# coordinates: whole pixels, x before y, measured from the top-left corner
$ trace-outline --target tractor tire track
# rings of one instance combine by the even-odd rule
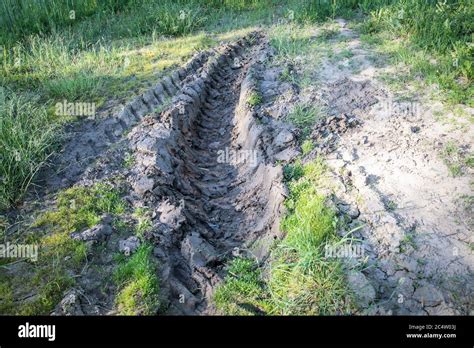
[[[143,124],[132,131],[129,137],[136,164],[129,179],[137,195],[156,211],[154,228],[149,237],[155,244],[155,254],[160,260],[163,290],[169,300],[168,314],[200,314],[213,312],[211,301],[213,290],[221,279],[224,261],[232,256],[253,254],[252,245],[256,240],[276,234],[284,193],[281,184],[282,176],[281,167],[273,165],[273,159],[269,154],[278,126],[265,126],[258,123],[252,109],[247,104],[247,99],[255,88],[260,62],[265,59],[267,48],[266,38],[261,33],[254,33],[248,37],[224,48],[216,58],[209,61],[192,81],[184,86],[175,98],[172,106],[158,117],[145,119]]]

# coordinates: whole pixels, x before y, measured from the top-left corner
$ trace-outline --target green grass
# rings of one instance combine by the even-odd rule
[[[384,203],[385,207],[387,210],[392,212],[396,210],[397,210],[398,206],[396,202],[392,200],[388,199],[386,199]]]
[[[327,243],[333,243],[339,239],[335,232],[338,223],[334,212],[325,204],[326,198],[317,192],[324,182],[325,165],[319,160],[291,169],[292,173],[301,169],[303,173],[287,175],[290,194],[285,203],[288,211],[281,224],[281,228],[287,235],[272,249],[266,277],[253,260],[243,259],[234,259],[228,267],[228,275],[223,283],[217,288],[214,301],[218,310],[224,314],[244,314],[291,315],[314,315],[349,314],[355,309],[351,293],[346,284],[344,268],[340,261],[325,258],[324,247]]]
[[[248,96],[247,103],[249,106],[253,107],[257,106],[261,104],[263,100],[261,94],[256,91],[252,91],[250,95]]]
[[[135,229],[137,236],[138,236],[143,239],[145,233],[151,230],[152,226],[152,222],[150,214],[150,210],[146,208],[136,208],[133,215],[137,221],[137,223]]]
[[[132,153],[128,152],[127,152],[124,157],[122,163],[124,168],[129,169],[131,169],[135,163],[135,159]]]
[[[445,145],[440,154],[443,161],[447,167],[450,175],[454,177],[461,176],[466,172],[467,168],[473,168],[474,166],[473,153],[466,153],[459,148],[452,140]]]
[[[266,300],[267,295],[261,272],[254,260],[243,258],[236,258],[230,262],[227,268],[227,276],[224,284],[216,289],[214,300],[217,308],[224,313],[230,315],[253,315],[260,312],[266,313],[270,307]]]
[[[88,252],[87,244],[70,238],[71,233],[81,231],[99,223],[102,215],[108,213],[115,217],[114,227],[117,231],[129,228],[120,218],[125,212],[126,206],[118,191],[108,184],[103,183],[90,187],[73,187],[58,194],[56,209],[42,213],[35,220],[33,227],[43,229],[31,235],[28,240],[39,245],[39,258],[37,262],[25,264],[24,273],[20,276],[12,277],[0,272],[1,285],[0,290],[0,314],[19,314],[28,315],[49,314],[61,299],[65,292],[75,284],[73,275],[80,272]],[[128,258],[122,255],[117,257],[118,264],[113,274],[113,279],[117,287],[117,292],[115,300],[118,313],[124,315],[155,315],[159,307],[159,289],[156,266],[152,258],[153,245],[143,242],[134,254]],[[137,233],[143,240],[143,234],[152,226],[147,209],[136,209],[133,215],[138,221],[135,227]],[[36,295],[34,300],[19,304],[14,302],[14,289],[27,293],[33,291]],[[108,279],[105,272],[104,279]]]
[[[57,209],[53,211],[48,211],[39,216],[35,223],[35,226],[49,226],[53,230],[69,233],[93,226],[100,222],[100,218],[102,214],[107,213],[119,215],[125,212],[125,204],[122,200],[118,191],[108,184],[99,183],[91,187],[73,187],[62,192],[58,195],[57,202]]]
[[[298,127],[301,133],[300,136],[300,140],[304,141],[310,135],[312,128],[316,121],[320,119],[324,116],[320,108],[310,105],[303,104],[299,104],[286,116],[286,120]]]
[[[51,117],[45,108],[37,103],[35,98],[9,93],[1,93],[5,91],[0,89],[0,206],[0,210],[5,209],[19,201],[40,168],[54,149],[54,145],[58,136],[58,129],[51,121]]]
[[[103,25],[103,33],[107,35],[134,36],[142,34],[155,32],[165,35],[183,35],[189,33],[203,24],[205,8],[197,1],[187,1],[179,0],[173,1],[165,0],[155,3],[139,0],[108,0],[99,2],[91,0],[79,0],[72,3],[54,0],[39,0],[34,2],[22,0],[6,0],[0,10],[0,16],[4,34],[0,36],[1,41],[13,40],[33,34],[49,34],[59,30],[73,29],[77,26],[84,26],[84,35],[88,38],[97,35],[98,27],[85,25],[81,23],[96,24],[100,21]],[[135,29],[132,20],[135,16]]]
[[[273,28],[270,34],[272,46],[276,49],[279,58],[288,61],[294,60],[296,57],[304,55],[309,49],[310,38],[309,38],[310,34],[306,31],[304,27],[289,24],[287,25],[278,25]]]
[[[152,260],[152,256],[153,246],[149,244],[142,244],[134,254],[128,259],[122,259],[117,269],[114,274],[114,279],[119,289],[116,299],[116,304],[119,314],[124,315],[149,315],[156,314],[159,308],[159,282],[157,276],[156,266]]]
[[[302,154],[303,156],[309,153],[313,150],[315,146],[312,140],[308,139],[303,142],[301,146],[302,150]]]
[[[336,57],[338,61],[350,58],[354,55],[352,51],[348,49],[343,49],[340,53],[336,55]]]
[[[286,202],[289,212],[282,222],[281,229],[286,232],[286,236],[273,253],[269,285],[275,305],[277,313],[284,314],[307,314],[316,315],[349,313],[352,309],[350,301],[350,293],[346,286],[342,264],[338,261],[328,260],[324,258],[324,245],[337,239],[335,232],[336,222],[334,213],[325,203],[326,198],[318,193],[318,187],[321,187],[325,170],[324,164],[317,160],[304,166],[304,175],[296,181],[289,183],[290,195]]]
[[[320,39],[325,40],[329,40],[333,39],[338,35],[339,31],[338,29],[332,28],[323,28],[321,31],[320,35]]]
[[[304,169],[300,162],[296,162],[294,163],[285,165],[283,169],[284,181],[287,183],[292,181],[296,181],[304,175]]]
[[[407,233],[400,242],[400,250],[402,253],[408,250],[412,249],[416,250],[418,247],[416,243],[414,232],[415,231],[408,233]]]
[[[472,106],[473,92],[472,82],[474,75],[474,68],[473,64],[474,50],[472,32],[472,18],[474,14],[474,3],[468,0],[441,2],[407,0],[405,1],[395,1],[391,4],[376,7],[367,12],[369,17],[363,22],[363,31],[371,35],[365,38],[378,37],[379,47],[393,58],[393,63],[403,63],[408,67],[410,74],[408,81],[411,81],[420,76],[426,83],[438,85],[444,94],[439,97],[453,104],[458,103],[465,103]]]
[[[22,267],[22,272],[14,277],[0,271],[3,285],[0,289],[4,301],[0,300],[0,314],[46,315],[50,313],[61,299],[65,291],[75,284],[73,275],[80,272],[81,267],[87,255],[87,247],[83,242],[72,239],[69,234],[97,225],[102,214],[107,213],[117,216],[124,212],[125,204],[121,199],[118,192],[107,184],[98,184],[92,187],[73,187],[58,194],[55,210],[43,212],[34,221],[31,232],[22,236],[24,243],[37,245],[39,250],[37,262],[23,262]],[[13,297],[12,289],[19,290],[27,295],[30,291],[36,294],[33,300],[17,303],[13,307],[8,299]]]

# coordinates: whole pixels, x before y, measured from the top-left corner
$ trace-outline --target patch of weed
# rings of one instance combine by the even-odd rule
[[[306,140],[305,140],[301,146],[303,156],[309,153],[313,150],[315,146],[312,140],[308,139]]]
[[[137,223],[135,227],[136,234],[141,238],[143,238],[145,233],[149,231],[152,227],[152,223],[149,209],[145,208],[137,208],[134,212],[133,216],[137,219]]]
[[[93,226],[100,222],[101,215],[105,213],[109,213],[117,215],[122,214],[125,210],[125,204],[121,198],[119,192],[108,184],[100,183],[90,187],[73,187],[62,192],[58,195],[57,204],[57,210],[53,211],[49,211],[39,216],[35,223],[35,226],[41,226],[46,225],[51,227],[56,231],[72,232]]]
[[[45,227],[46,234],[37,231],[31,241],[38,245],[38,261],[24,264],[25,269],[22,277],[12,277],[6,276],[5,287],[0,291],[7,291],[9,286],[33,292],[34,296],[31,300],[15,304],[13,309],[8,307],[8,303],[2,306],[0,310],[3,314],[44,315],[49,314],[61,299],[67,289],[74,285],[73,274],[79,271],[81,266],[87,255],[87,247],[85,243],[71,238],[70,234],[98,224],[103,213],[118,215],[124,212],[125,204],[121,199],[118,191],[108,184],[97,184],[91,187],[74,187],[59,193],[56,210],[44,212],[37,217],[33,225],[34,228]]]
[[[295,181],[302,177],[304,174],[304,169],[300,162],[297,162],[293,164],[288,164],[283,167],[283,173],[285,182]]]
[[[159,307],[159,282],[158,280],[156,266],[152,259],[153,246],[149,244],[144,243],[138,249],[129,259],[123,260],[115,272],[114,279],[119,289],[116,299],[117,309],[121,315],[147,315],[156,314]]]
[[[268,309],[268,304],[265,299],[269,295],[265,293],[265,283],[263,282],[261,272],[254,260],[243,258],[236,258],[229,263],[227,267],[227,276],[225,282],[216,289],[214,299],[217,309],[222,312],[231,315],[253,315],[261,313],[265,313]]]
[[[247,103],[249,106],[254,107],[262,103],[263,100],[261,94],[256,91],[252,91],[250,95],[248,96]]]
[[[472,156],[467,156],[467,158],[462,158],[464,157],[462,152],[459,148],[454,142],[451,141],[446,144],[441,152],[441,157],[446,165],[448,169],[451,176],[455,177],[460,176],[464,173],[463,168],[465,166],[469,167],[472,166]]]
[[[58,128],[54,125],[45,107],[37,104],[38,98],[34,96],[25,96],[8,93],[0,87],[0,210],[7,208],[21,199],[38,171],[44,164],[52,153],[58,136]]]
[[[318,107],[309,105],[302,104],[298,104],[287,116],[287,120],[293,124],[300,129],[301,133],[301,139],[305,139],[310,134],[312,127],[318,119],[322,118],[322,111]]]

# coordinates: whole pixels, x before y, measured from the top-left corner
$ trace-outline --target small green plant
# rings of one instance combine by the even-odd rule
[[[190,33],[202,26],[206,18],[204,11],[201,7],[195,5],[191,7],[183,7],[183,5],[178,3],[168,1],[164,1],[161,6],[150,6],[151,14],[158,25],[154,29],[166,35],[185,35]]]
[[[129,152],[128,151],[124,157],[123,162],[123,164],[124,168],[129,169],[131,169],[135,163],[134,155]]]
[[[405,252],[407,248],[417,249],[417,245],[415,240],[415,236],[413,232],[409,233],[407,233],[401,241],[400,244],[400,250],[401,252]]]
[[[142,238],[144,237],[144,234],[150,230],[152,226],[152,223],[149,209],[145,208],[137,208],[134,212],[133,216],[137,219],[137,223],[135,229],[137,235]]]
[[[300,162],[297,162],[293,164],[288,164],[283,167],[283,173],[285,182],[295,181],[302,177],[304,174],[304,169]]]
[[[297,84],[297,77],[296,73],[292,67],[287,65],[282,72],[280,76],[280,80],[292,83]]]
[[[248,96],[247,103],[249,106],[254,107],[262,103],[263,100],[261,94],[256,91],[252,91],[250,95]]]
[[[159,281],[157,275],[156,265],[152,259],[153,246],[146,243],[141,245],[135,253],[128,259],[123,259],[114,274],[114,278],[119,290],[116,299],[116,303],[118,311],[121,315],[147,315],[156,314],[159,308],[160,303],[159,298]]]
[[[339,32],[340,31],[334,28],[324,28],[321,30],[320,37],[323,40],[329,40],[335,38],[338,34]]]
[[[344,49],[339,53],[337,55],[337,60],[341,60],[350,58],[354,55],[352,51],[348,49]]]
[[[305,140],[301,146],[302,150],[302,152],[303,156],[309,153],[313,150],[315,146],[312,140],[308,139],[306,140]]]
[[[43,81],[43,87],[48,95],[56,100],[66,100],[69,102],[79,100],[89,100],[99,94],[103,89],[103,81],[96,77],[85,74],[79,74],[72,76],[64,76],[49,80]]]
[[[470,154],[470,155],[466,157],[465,162],[465,164],[468,168],[473,169],[474,169],[474,154]]]
[[[385,208],[389,211],[393,212],[394,211],[398,208],[398,206],[396,202],[387,198],[384,202]]]
[[[271,43],[277,52],[277,59],[293,61],[297,57],[305,54],[310,48],[311,41],[305,28],[295,25],[288,24],[284,26],[276,26],[271,33]]]
[[[288,115],[286,119],[300,129],[301,133],[301,139],[305,139],[310,134],[312,127],[318,119],[323,118],[321,109],[317,107],[304,104],[298,104]]]
[[[468,160],[463,160],[461,151],[458,147],[454,142],[450,141],[445,146],[441,153],[441,156],[448,169],[451,176],[455,177],[459,176],[463,174],[463,165],[469,163]]]

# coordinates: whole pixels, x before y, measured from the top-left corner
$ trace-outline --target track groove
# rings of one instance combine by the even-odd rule
[[[172,106],[158,117],[135,128],[129,136],[131,147],[135,154],[137,164],[129,180],[146,201],[148,206],[155,206],[159,213],[150,237],[155,243],[155,252],[162,266],[161,277],[163,281],[164,292],[168,292],[170,314],[192,314],[209,313],[213,311],[210,301],[213,290],[221,279],[224,262],[236,247],[246,249],[259,237],[272,231],[278,219],[278,211],[283,200],[283,194],[272,187],[272,181],[281,181],[281,168],[275,166],[264,158],[264,153],[253,141],[246,141],[246,134],[261,134],[262,130],[256,131],[249,128],[259,128],[245,101],[249,93],[249,83],[243,83],[260,55],[267,51],[267,39],[259,33],[252,33],[250,39],[244,39],[221,49],[216,60],[212,59],[199,70],[196,77],[182,87]],[[244,150],[259,153],[260,162],[252,163],[249,158],[237,163],[219,160],[219,151],[232,151]],[[156,151],[146,154],[136,150],[145,142]],[[136,183],[153,181],[153,189],[145,189]],[[235,57],[239,59],[240,64],[238,68],[233,67]],[[173,168],[172,172],[162,170],[169,167]],[[152,167],[143,164],[154,163]],[[254,146],[247,149],[248,143]]]

